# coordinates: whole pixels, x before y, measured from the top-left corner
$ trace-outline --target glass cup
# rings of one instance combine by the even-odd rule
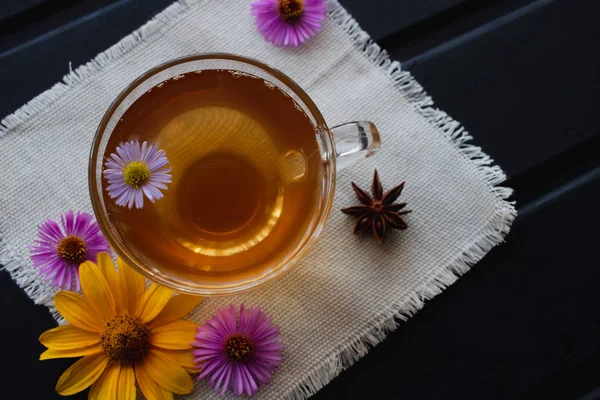
[[[190,56],[170,61],[154,68],[143,74],[122,91],[106,112],[99,125],[91,149],[88,180],[92,206],[102,232],[118,256],[149,279],[183,293],[206,296],[232,294],[255,287],[282,274],[296,265],[314,244],[324,227],[331,208],[334,196],[336,173],[361,159],[372,156],[380,146],[379,133],[373,123],[361,121],[346,123],[329,129],[323,117],[310,97],[290,78],[276,69],[258,61],[233,54],[212,53]],[[133,103],[146,92],[160,83],[186,73],[205,70],[227,70],[254,75],[272,84],[294,99],[308,117],[314,128],[324,170],[317,211],[303,233],[302,238],[293,254],[261,269],[261,273],[235,282],[209,283],[168,271],[144,261],[122,241],[115,228],[110,221],[102,193],[107,182],[102,177],[105,151],[110,137],[118,121]]]

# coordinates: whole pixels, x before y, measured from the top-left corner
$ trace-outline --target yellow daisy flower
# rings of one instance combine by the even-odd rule
[[[56,358],[82,357],[63,373],[56,386],[56,392],[65,396],[80,392],[91,386],[88,399],[103,399],[136,400],[136,381],[147,400],[172,400],[173,393],[182,394],[189,393],[194,386],[190,373],[198,372],[194,367],[191,346],[196,330],[196,323],[180,320],[200,302],[201,298],[180,294],[173,296],[173,291],[153,283],[146,291],[143,277],[118,259],[118,274],[108,253],[98,253],[97,265],[89,261],[81,264],[79,271],[83,296],[71,291],[60,291],[54,298],[56,309],[70,323],[44,332],[38,340],[49,349],[40,355],[40,360]]]

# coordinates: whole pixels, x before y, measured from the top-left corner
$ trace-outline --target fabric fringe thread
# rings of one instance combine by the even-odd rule
[[[481,259],[495,246],[503,242],[517,214],[514,201],[508,201],[513,189],[497,186],[506,180],[506,176],[500,167],[493,164],[492,158],[483,152],[481,148],[468,143],[474,138],[455,120],[444,112],[435,108],[432,99],[426,93],[421,85],[407,71],[403,71],[399,62],[390,60],[388,53],[372,40],[368,34],[362,30],[356,20],[335,0],[328,0],[328,14],[352,39],[355,45],[369,61],[379,66],[392,82],[404,95],[426,120],[441,130],[462,156],[466,158],[481,176],[495,196],[499,199],[499,205],[490,223],[478,233],[475,243],[466,249],[441,272],[414,294],[408,295],[402,303],[393,304],[386,308],[377,318],[367,326],[363,326],[358,337],[350,341],[323,358],[289,393],[288,398],[295,400],[302,400],[314,394],[342,372],[368,353],[370,349],[379,343],[402,322],[407,320],[424,307],[425,303],[442,292]]]
[[[27,261],[13,252],[7,243],[0,236],[0,265],[1,269],[8,271],[12,279],[17,283],[35,303],[47,306],[50,312],[55,319],[60,318],[60,316],[53,304],[53,299],[55,292],[50,290],[48,286],[40,285],[40,277],[35,269],[26,267]]]
[[[0,122],[0,137],[2,137],[25,122],[32,116],[48,107],[72,87],[101,70],[112,62],[116,60],[158,33],[163,31],[172,24],[193,5],[204,0],[179,0],[164,10],[137,30],[127,36],[105,51],[99,54],[92,60],[65,75],[62,82],[57,83],[53,87],[39,95]]]
[[[465,273],[493,247],[502,242],[516,216],[515,202],[507,201],[513,191],[509,188],[497,186],[507,178],[500,167],[493,165],[493,160],[478,147],[467,143],[473,139],[459,123],[442,111],[434,108],[432,99],[427,95],[421,85],[407,72],[402,70],[399,62],[390,60],[386,51],[380,48],[336,0],[328,0],[329,15],[351,37],[355,44],[369,60],[380,67],[393,83],[406,97],[421,115],[443,132],[446,138],[454,144],[459,153],[469,161],[488,185],[500,202],[493,219],[478,235],[476,242],[446,267],[444,271],[421,288],[417,293],[409,295],[402,303],[389,305],[372,323],[363,327],[359,336],[328,355],[306,375],[300,381],[287,395],[289,399],[298,400],[305,399],[318,391],[344,370],[366,355],[370,348],[378,344],[403,321],[407,320],[423,307],[427,301],[439,294]],[[16,129],[34,115],[49,106],[71,88],[171,25],[193,4],[203,0],[179,0],[134,32],[89,62],[66,75],[62,81],[35,98],[0,122],[0,138]],[[42,284],[36,270],[27,266],[27,262],[15,253],[5,241],[0,240],[0,262],[16,282],[36,303],[48,306],[55,319],[60,317],[52,303],[54,292],[50,291],[47,285]]]
[[[176,22],[179,17],[187,11],[190,6],[204,0],[179,0],[154,17],[140,28],[94,58],[90,61],[65,75],[62,82],[57,83],[53,87],[39,95],[0,122],[0,138],[17,130],[33,116],[50,106],[71,88],[77,85],[82,81],[100,71],[112,62],[166,29],[171,25]],[[8,271],[13,279],[35,303],[48,307],[52,315],[60,324],[64,321],[54,306],[53,301],[54,295],[58,290],[45,283],[34,268],[28,265],[29,261],[17,255],[6,241],[2,232],[0,232],[0,264],[4,270]]]

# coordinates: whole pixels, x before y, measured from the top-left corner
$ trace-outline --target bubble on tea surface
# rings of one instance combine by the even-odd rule
[[[233,70],[229,70],[228,72],[235,78],[247,77],[252,78],[256,78],[255,76],[241,71]]]
[[[307,169],[307,162],[306,158],[302,152],[294,150],[291,150],[281,157],[279,162],[280,166],[280,174],[283,181],[287,183],[296,183],[302,181],[306,175]]]

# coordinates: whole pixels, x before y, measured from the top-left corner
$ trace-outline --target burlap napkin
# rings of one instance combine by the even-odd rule
[[[335,0],[329,1],[329,14],[321,34],[298,49],[276,48],[259,36],[246,3],[235,0],[201,0],[176,3],[129,36],[74,72],[3,121],[0,136],[0,261],[35,302],[52,307],[53,288],[37,276],[29,260],[28,247],[35,238],[37,226],[46,218],[55,218],[68,209],[91,211],[87,187],[87,161],[93,134],[108,105],[127,84],[149,68],[173,58],[200,52],[230,52],[256,58],[279,68],[299,83],[311,95],[331,126],[351,120],[370,120],[376,123],[382,135],[383,147],[377,156],[343,171],[339,176],[333,211],[320,241],[301,264],[284,277],[248,293],[233,297],[206,299],[190,317],[201,324],[220,306],[234,302],[261,307],[280,325],[285,345],[285,359],[270,385],[260,389],[258,399],[307,398],[367,352],[397,326],[464,273],[505,237],[516,214],[513,204],[506,200],[512,190],[498,186],[506,177],[479,148],[467,143],[471,138],[456,121],[434,107],[418,83],[379,48]],[[408,231],[391,233],[382,247],[373,238],[352,236],[353,218],[342,214],[338,209],[356,203],[350,184],[351,180],[368,187],[374,168],[378,168],[385,188],[407,180],[402,198],[414,212],[407,216]],[[198,383],[190,399],[220,398],[204,383]]]

